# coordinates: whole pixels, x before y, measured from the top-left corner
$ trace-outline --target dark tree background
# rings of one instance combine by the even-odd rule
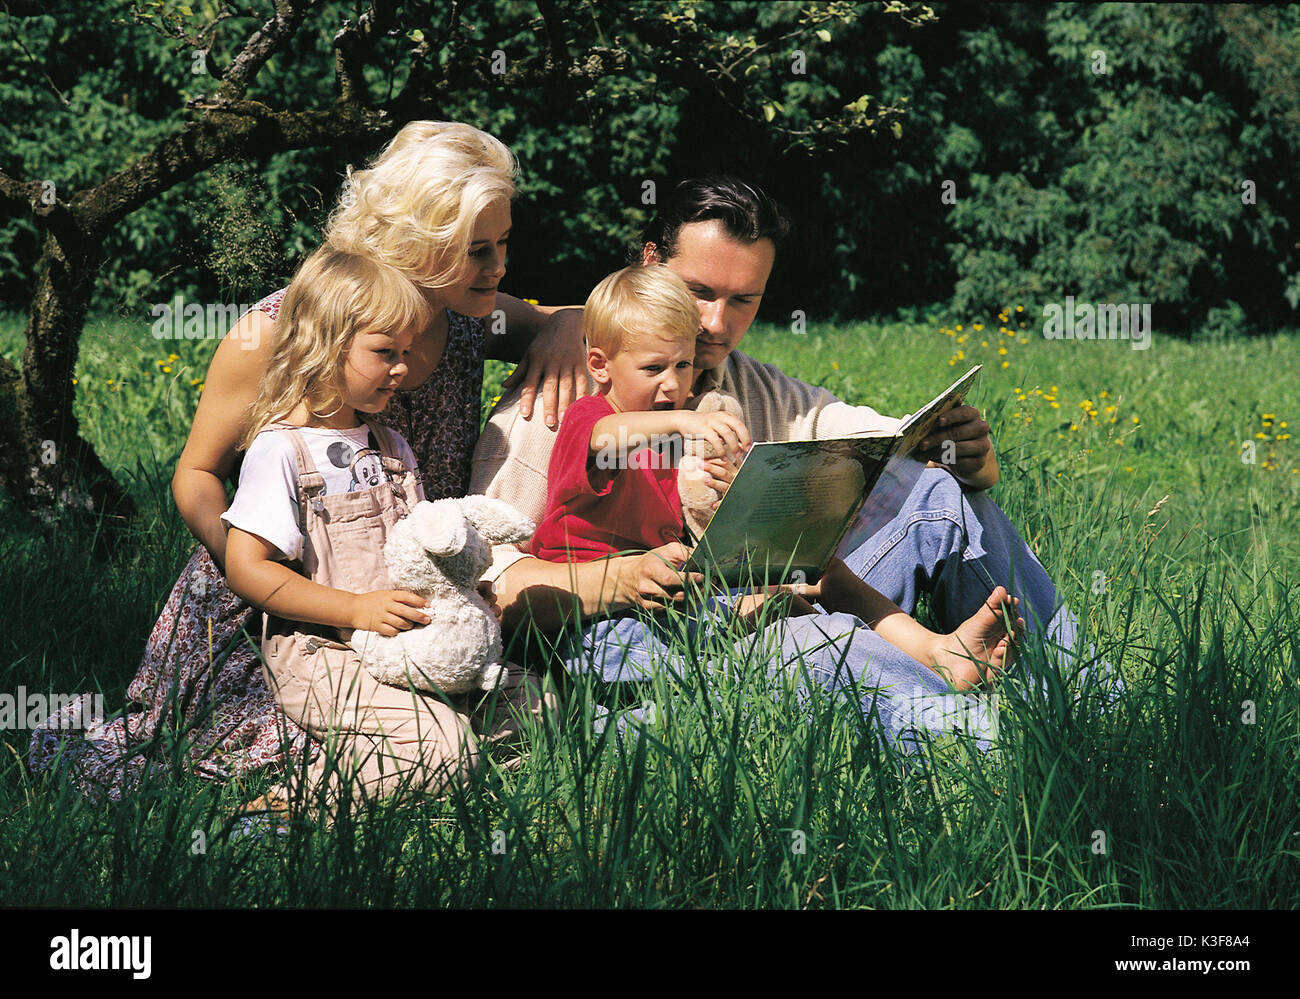
[[[506,290],[550,303],[581,301],[598,278],[620,263],[657,197],[678,179],[724,169],[756,179],[791,207],[796,241],[775,274],[764,314],[777,319],[798,307],[812,320],[944,307],[962,315],[1064,299],[1150,303],[1162,333],[1252,333],[1294,324],[1300,295],[1295,163],[1300,136],[1300,10],[1289,6],[1014,5],[866,3],[662,4],[576,0],[417,2],[0,0],[0,307],[28,316],[28,348],[20,367],[0,360],[0,418],[13,424],[0,478],[21,504],[40,505],[72,493],[102,508],[123,500],[74,424],[69,374],[86,314],[115,313],[150,323],[150,305],[174,299],[247,302],[280,285],[315,242],[348,163],[361,165],[408,119],[462,119],[494,133],[514,149],[523,166]],[[44,466],[37,457],[43,441],[55,440],[62,460]]]

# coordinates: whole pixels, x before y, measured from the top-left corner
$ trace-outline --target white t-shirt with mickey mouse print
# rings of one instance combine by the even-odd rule
[[[237,492],[229,509],[220,518],[225,524],[255,535],[275,547],[279,559],[294,561],[302,559],[309,541],[299,530],[297,494],[297,466],[292,442],[286,432],[271,431],[259,434],[248,449],[241,468]],[[368,446],[368,427],[364,425],[352,429],[298,428],[324,482],[324,493],[331,495],[365,490],[385,480],[379,453]],[[392,430],[399,460],[409,469],[417,468],[414,454],[405,439]],[[423,487],[416,481],[417,498],[424,499]]]

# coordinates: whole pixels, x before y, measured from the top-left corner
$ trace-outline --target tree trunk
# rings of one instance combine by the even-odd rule
[[[77,226],[69,214],[63,213],[45,232],[28,324],[21,373],[6,363],[0,373],[0,410],[13,414],[15,424],[0,472],[0,485],[26,509],[49,521],[62,512],[101,514],[118,523],[135,511],[133,501],[114,479],[92,447],[82,439],[73,407],[75,392],[73,378],[94,277],[103,261],[102,238]]]

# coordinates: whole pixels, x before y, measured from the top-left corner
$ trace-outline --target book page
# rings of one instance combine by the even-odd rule
[[[735,585],[794,578],[814,583],[831,557],[866,494],[882,472],[895,439],[891,437],[867,437],[854,439],[756,444],[751,450],[687,565],[686,571],[706,571]]]

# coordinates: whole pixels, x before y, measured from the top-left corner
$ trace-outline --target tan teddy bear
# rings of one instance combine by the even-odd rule
[[[683,453],[678,470],[678,488],[683,510],[685,524],[693,538],[699,540],[714,512],[713,505],[721,495],[705,483],[709,476],[701,467],[702,461],[718,456],[714,447],[707,439],[688,437],[683,438]],[[740,403],[734,396],[714,390],[704,394],[694,408],[700,413],[725,412],[741,420],[743,415]]]

